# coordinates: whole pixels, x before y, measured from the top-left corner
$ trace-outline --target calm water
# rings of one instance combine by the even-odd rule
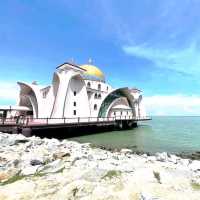
[[[90,135],[72,138],[70,139],[82,142],[88,142],[93,143],[99,145],[103,145],[107,147],[118,148],[130,148],[136,150],[148,152],[160,152],[164,151],[171,152],[187,152],[200,151],[200,117],[153,117],[152,121],[144,122],[140,123],[138,127],[132,130],[120,131],[116,131]]]

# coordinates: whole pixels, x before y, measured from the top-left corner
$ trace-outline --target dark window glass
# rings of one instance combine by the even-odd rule
[[[91,86],[90,82],[88,82],[87,85],[88,88],[92,87]]]
[[[94,105],[94,110],[97,110],[97,104]]]
[[[74,102],[73,105],[76,106],[76,102]]]
[[[98,96],[96,92],[94,97],[96,100]]]
[[[74,96],[76,96],[76,91],[74,91]]]
[[[101,90],[101,84],[98,84],[98,90]]]
[[[121,114],[122,116],[122,111]]]
[[[98,98],[101,99],[101,94],[100,95],[99,93]]]
[[[75,111],[74,109],[73,114],[76,115],[76,110]]]

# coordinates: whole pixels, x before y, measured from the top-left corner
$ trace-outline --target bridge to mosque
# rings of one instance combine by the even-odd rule
[[[117,117],[85,117],[79,118],[81,117],[73,118],[14,118],[16,119],[8,118],[0,118],[0,132],[16,133],[16,134],[20,133],[26,136],[37,135],[37,136],[54,137],[61,137],[65,138],[74,136],[100,132],[105,131],[119,130],[126,129],[130,129],[137,126],[137,121],[146,121],[152,119],[149,117],[142,117],[121,116]]]

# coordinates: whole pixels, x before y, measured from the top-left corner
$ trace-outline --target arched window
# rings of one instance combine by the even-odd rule
[[[98,97],[97,93],[96,92],[94,98],[97,99]]]
[[[73,115],[76,115],[76,110],[74,110],[73,113]]]
[[[73,105],[76,106],[76,102],[74,102]]]
[[[76,96],[76,91],[74,91],[74,96]]]
[[[94,105],[94,110],[97,110],[97,104]]]
[[[101,94],[99,94],[98,97],[98,99],[101,99]]]
[[[98,90],[101,90],[101,84],[98,84]]]
[[[91,88],[91,83],[89,81],[87,84],[88,89],[89,88]]]

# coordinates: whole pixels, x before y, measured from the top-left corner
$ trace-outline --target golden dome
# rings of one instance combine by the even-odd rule
[[[87,64],[80,66],[82,68],[86,70],[86,72],[84,73],[86,76],[95,77],[100,80],[103,81],[105,80],[105,77],[103,72],[97,67],[93,65]]]

